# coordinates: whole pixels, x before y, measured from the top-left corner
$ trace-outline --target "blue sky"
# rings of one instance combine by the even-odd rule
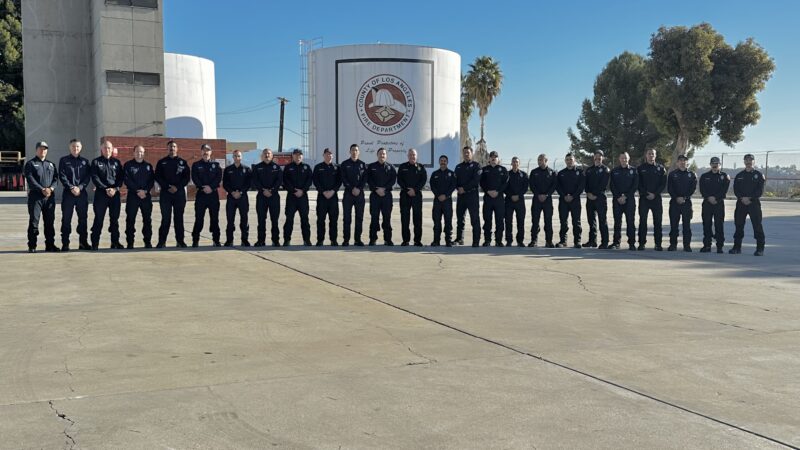
[[[800,121],[800,4],[795,0],[741,1],[634,1],[510,2],[456,2],[444,1],[366,2],[229,0],[225,2],[201,0],[165,0],[164,5],[165,51],[208,57],[216,63],[217,113],[242,109],[283,96],[293,101],[287,105],[286,126],[299,132],[299,40],[322,36],[325,47],[352,44],[381,42],[432,46],[453,50],[461,55],[463,71],[476,56],[488,55],[498,59],[505,76],[502,92],[490,109],[486,124],[486,140],[508,160],[512,154],[529,159],[542,152],[562,156],[569,148],[565,130],[576,122],[583,98],[591,97],[594,78],[611,58],[626,50],[646,54],[650,37],[660,26],[691,25],[705,21],[711,23],[732,45],[751,36],[772,55],[778,68],[759,99],[763,114],[759,124],[746,130],[745,139],[732,150],[713,137],[697,156],[733,152],[800,149],[795,131]],[[257,141],[259,145],[277,147],[277,129],[255,127],[277,127],[279,108],[271,107],[250,113],[218,116],[218,135],[229,140]],[[299,146],[301,138],[289,131],[284,136],[285,147]],[[469,129],[474,136],[480,132],[476,113]]]

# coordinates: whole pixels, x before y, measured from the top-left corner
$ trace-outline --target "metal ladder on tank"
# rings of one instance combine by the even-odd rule
[[[316,149],[310,148],[309,141],[311,131],[310,128],[310,113],[315,98],[314,89],[314,81],[309,73],[309,66],[313,67],[315,61],[316,55],[313,51],[323,47],[323,39],[320,37],[299,41],[301,90],[300,95],[301,103],[300,107],[301,141],[301,148],[306,156],[305,159],[312,165],[319,162],[316,153]]]

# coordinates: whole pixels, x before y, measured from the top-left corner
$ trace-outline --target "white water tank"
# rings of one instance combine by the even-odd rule
[[[419,162],[429,167],[438,167],[438,157],[443,154],[449,157],[451,169],[459,160],[461,57],[455,52],[436,48],[406,45],[372,44],[325,48],[309,52],[309,117],[310,149],[308,159],[320,161],[323,148],[331,148],[339,162],[349,158],[349,146],[354,143],[360,145],[361,159],[368,163],[375,161],[377,149],[384,146],[387,150],[389,163],[399,164],[407,160],[406,153],[409,148],[417,149]]]
[[[164,53],[164,64],[166,123],[166,136],[176,138],[198,138],[217,139],[216,118],[215,74],[213,61],[195,56],[170,53]]]

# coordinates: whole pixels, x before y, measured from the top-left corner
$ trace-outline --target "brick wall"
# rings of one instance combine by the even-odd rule
[[[190,167],[195,162],[202,159],[201,144],[209,144],[213,150],[212,159],[226,159],[226,139],[195,139],[156,137],[104,136],[103,140],[109,140],[118,151],[118,158],[123,164],[133,158],[133,150],[136,145],[142,145],[145,149],[145,160],[151,163],[155,169],[156,162],[167,155],[167,143],[173,139],[178,145],[178,155],[187,161]],[[190,181],[187,191],[188,199],[195,199],[196,189]],[[219,198],[223,199],[227,196],[221,186],[218,190]],[[154,198],[158,198],[158,191],[155,187],[152,194]],[[127,189],[123,187],[121,192],[124,201]]]

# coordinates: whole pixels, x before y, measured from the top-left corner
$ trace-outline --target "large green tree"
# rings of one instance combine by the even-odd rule
[[[586,98],[582,104],[581,114],[576,124],[577,133],[570,128],[567,133],[571,143],[570,147],[572,151],[583,155],[585,160],[597,149],[605,152],[609,164],[613,165],[619,154],[627,151],[635,162],[642,157],[645,151],[652,147],[658,149],[664,146],[668,140],[647,118],[645,107],[649,90],[646,59],[641,55],[625,52],[609,61],[595,80],[592,100]]]
[[[703,23],[689,28],[681,26],[660,28],[651,38],[648,71],[650,90],[646,104],[647,116],[661,132],[673,139],[674,143],[671,159],[674,168],[679,154],[692,155],[695,148],[705,145],[710,135],[715,132],[724,143],[731,146],[742,140],[744,127],[756,124],[760,117],[756,94],[764,89],[775,68],[774,63],[764,49],[750,39],[731,47],[711,25]]]
[[[0,0],[0,150],[23,150],[25,138],[24,127],[24,112],[22,66],[22,42],[20,0]]]
[[[469,97],[474,100],[475,104],[478,108],[481,123],[480,130],[481,141],[485,141],[484,136],[485,118],[488,113],[488,109],[501,90],[503,78],[498,62],[491,57],[487,56],[476,57],[474,62],[469,65],[470,69],[467,74],[465,81],[466,91]]]

